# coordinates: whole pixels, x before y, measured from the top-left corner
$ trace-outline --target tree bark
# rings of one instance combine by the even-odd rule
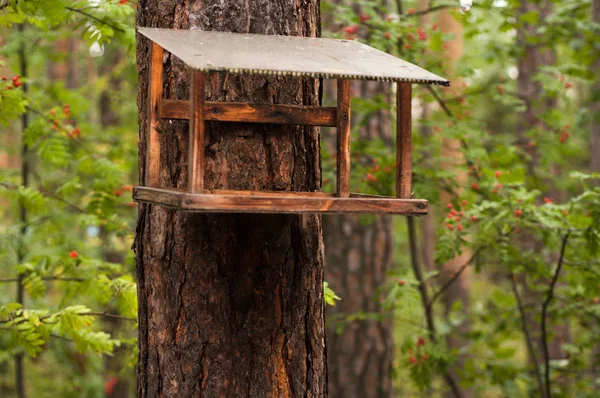
[[[320,397],[327,396],[324,318],[323,313],[323,256],[320,217],[315,215],[250,215],[185,213],[147,205],[140,205],[135,248],[136,253],[139,309],[139,336],[138,397],[198,397]],[[321,182],[318,129],[310,127],[207,123],[205,149],[206,162],[205,183],[206,188],[300,191],[319,190]],[[174,0],[141,0],[138,5],[137,26],[276,34],[316,37],[320,35],[319,1],[289,2],[270,0],[245,1],[237,0],[180,1]],[[214,73],[207,78],[208,99],[214,101],[249,101],[263,103],[319,105],[319,80],[282,77],[239,76]],[[187,187],[187,122],[162,121],[160,187]],[[139,75],[140,179],[145,175],[146,111],[149,42],[138,36],[137,57]],[[189,95],[189,72],[180,61],[164,53],[164,96],[175,99],[187,99]]]

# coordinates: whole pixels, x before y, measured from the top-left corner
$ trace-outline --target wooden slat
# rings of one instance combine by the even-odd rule
[[[159,106],[162,97],[163,73],[163,66],[162,62],[163,54],[163,49],[157,44],[152,41],[150,49],[150,63],[148,93],[148,134],[146,152],[146,171],[145,184],[148,186],[157,187],[159,182],[160,158],[160,126],[161,120],[159,116]]]
[[[227,194],[218,193],[200,194],[191,194],[180,190],[143,187],[135,187],[133,194],[135,200],[184,211],[207,212],[263,213],[346,213],[369,214],[394,214],[418,216],[427,214],[428,204],[426,200],[371,197],[363,195],[359,197],[341,198],[317,192],[255,192],[243,194],[242,191],[231,191]]]
[[[189,116],[190,120],[189,133],[189,154],[188,158],[189,162],[188,167],[189,173],[188,184],[191,193],[202,192],[204,187],[204,133],[205,129],[204,116],[204,108],[206,96],[205,89],[205,73],[196,70],[192,70],[192,75],[190,91]]]
[[[337,84],[337,175],[337,193],[339,197],[349,197],[350,191],[350,136],[351,132],[350,113],[350,80],[338,79]]]
[[[256,104],[225,102],[205,102],[205,120],[210,121],[238,122],[257,123],[289,124],[323,126],[337,126],[336,108],[330,107],[288,105],[272,104]],[[189,119],[189,101],[163,99],[160,108],[160,117],[167,119]]]
[[[396,145],[396,195],[398,198],[407,199],[411,197],[412,187],[412,133],[411,126],[412,110],[411,106],[412,102],[412,87],[411,83],[397,83],[397,117],[396,136],[397,140]]]

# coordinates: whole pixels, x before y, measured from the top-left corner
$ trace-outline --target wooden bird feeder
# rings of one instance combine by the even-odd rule
[[[139,32],[151,40],[149,95],[149,136],[147,142],[146,186],[135,187],[133,193],[134,200],[184,211],[207,212],[270,213],[350,213],[423,215],[427,213],[428,203],[425,199],[411,199],[412,160],[411,155],[411,104],[413,83],[449,85],[448,81],[409,63],[356,41],[315,38],[147,28],[138,28]],[[337,127],[337,192],[332,194],[320,192],[285,192],[214,190],[204,189],[204,149],[205,121],[288,124]],[[388,197],[350,193],[350,81],[355,79],[392,81],[397,83],[397,112],[396,197]],[[205,75],[213,70],[240,74],[281,75],[337,79],[337,107],[256,104],[225,102],[206,102]],[[162,119],[185,119],[190,121],[189,134],[189,185],[187,190],[158,187],[160,163],[160,123]],[[190,101],[185,101],[162,98],[164,49],[180,59],[191,69]]]

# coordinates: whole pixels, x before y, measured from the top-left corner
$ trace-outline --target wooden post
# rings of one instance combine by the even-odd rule
[[[204,186],[204,133],[205,129],[204,106],[206,96],[205,89],[205,74],[197,70],[192,70],[192,78],[190,90],[190,115],[189,138],[189,163],[188,167],[189,171],[189,187],[190,193],[202,193]]]
[[[151,187],[158,187],[159,182],[160,160],[160,152],[161,152],[159,135],[160,133],[160,125],[159,108],[162,97],[163,75],[163,66],[162,62],[163,56],[163,49],[157,44],[152,41],[150,52],[150,67],[148,91],[148,128],[149,132],[146,150],[146,178],[145,185]]]
[[[397,140],[396,147],[396,197],[404,199],[410,199],[412,188],[412,152],[411,120],[412,114],[411,110],[412,94],[412,87],[411,83],[397,82],[397,94],[396,98],[397,102],[396,135]]]
[[[346,198],[350,197],[350,135],[351,131],[350,114],[350,80],[338,79],[337,82],[337,169],[337,196]]]

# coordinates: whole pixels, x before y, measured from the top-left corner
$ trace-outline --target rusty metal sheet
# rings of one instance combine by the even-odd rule
[[[331,78],[358,79],[396,81],[430,84],[449,85],[447,80],[410,63],[356,41],[319,38],[214,32],[195,30],[181,30],[150,28],[138,28],[138,32],[150,39],[180,59],[191,68],[203,71],[224,71],[265,75],[286,75]]]

